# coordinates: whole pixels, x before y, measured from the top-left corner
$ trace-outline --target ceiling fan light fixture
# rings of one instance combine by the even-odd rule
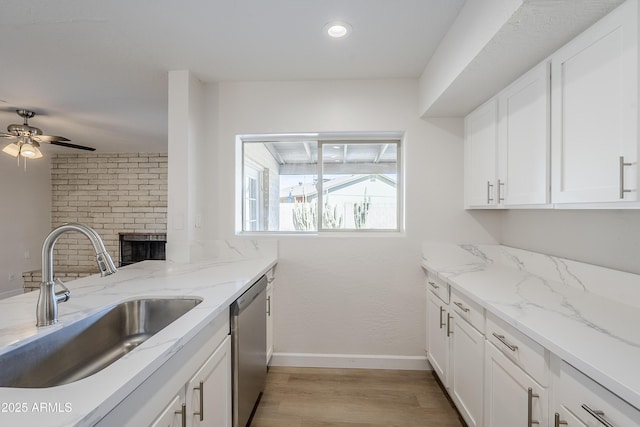
[[[42,154],[38,148],[31,141],[27,140],[27,141],[20,145],[20,156],[31,159],[41,158]]]
[[[14,157],[18,157],[20,153],[20,147],[18,144],[14,143],[9,143],[8,145],[4,147],[2,151],[5,153]]]

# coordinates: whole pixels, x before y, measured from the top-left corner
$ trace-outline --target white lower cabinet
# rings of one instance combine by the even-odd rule
[[[152,425],[159,427],[169,426],[182,427],[202,426],[213,427],[231,427],[232,418],[231,405],[231,349],[230,338],[229,335],[189,381],[178,393],[165,409],[159,415]]]
[[[484,424],[491,427],[512,426],[525,426],[530,427],[534,425],[543,427],[548,425],[548,399],[547,390],[539,384],[499,350],[490,342],[486,340],[485,349],[485,387]]]
[[[274,286],[273,282],[275,278],[273,276],[268,279],[268,283],[266,291],[266,347],[267,345],[266,354],[267,359],[266,361],[268,367],[270,364],[273,351],[273,286]]]
[[[220,427],[231,427],[232,414],[231,409],[231,344],[229,335],[225,340],[192,378],[186,386],[186,405],[191,422],[186,425],[195,426]]]
[[[570,426],[580,426],[597,427],[604,426],[627,427],[640,426],[640,412],[562,360],[554,387],[554,398],[553,407],[555,412],[552,423],[553,427]]]
[[[483,425],[483,393],[484,335],[478,331],[454,312],[451,340],[450,396],[469,427],[478,427]]]
[[[448,308],[448,304],[443,301],[430,290],[427,290],[427,326],[428,330],[427,337],[427,357],[437,375],[444,386],[448,388],[449,382],[449,363],[450,345],[449,338],[450,334],[451,318]]]

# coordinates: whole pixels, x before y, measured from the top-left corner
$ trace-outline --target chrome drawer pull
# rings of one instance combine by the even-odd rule
[[[560,415],[559,413],[555,413],[554,418],[554,427],[559,427],[562,425],[568,425],[568,422],[566,421],[560,420]]]
[[[533,420],[532,421],[533,411],[533,407],[532,409],[533,402],[533,398],[539,398],[539,394],[534,394],[532,388],[528,388],[528,419],[527,417],[528,422],[527,427],[531,427],[535,424],[536,425],[540,425],[539,421]]]
[[[507,341],[504,335],[499,335],[495,332],[491,334],[496,338],[503,344],[507,347],[513,352],[517,351],[518,347],[517,346],[512,344]]]
[[[624,174],[624,167],[631,166],[635,164],[630,162],[625,162],[623,156],[619,156],[619,197],[620,199],[624,199],[624,194],[626,193],[633,192],[633,190],[627,189],[625,189]]]
[[[491,190],[493,187],[493,183],[492,185],[490,181],[487,181],[487,204],[492,204],[494,200],[491,196]]]
[[[445,325],[444,321],[443,323],[443,318],[442,316],[445,311],[445,310],[441,305],[440,308],[440,329],[442,329]]]
[[[457,306],[466,313],[467,313],[471,310],[468,308],[464,307],[464,305],[460,302],[455,302],[454,300],[454,304]]]
[[[186,404],[183,403],[180,411],[175,411],[175,414],[180,415],[181,415],[181,427],[186,427],[187,419],[187,413]]]
[[[433,282],[429,281],[428,283],[435,289],[439,289],[441,287],[437,285]]]
[[[194,390],[199,390],[200,397],[200,401],[199,412],[194,412],[194,415],[199,415],[200,422],[204,420],[204,392],[203,381],[199,381],[199,386],[194,388]]]
[[[602,424],[608,427],[615,427],[614,425],[607,421],[604,417],[605,413],[602,411],[598,410],[594,410],[585,404],[584,405],[583,403],[582,408],[595,418],[598,421]]]

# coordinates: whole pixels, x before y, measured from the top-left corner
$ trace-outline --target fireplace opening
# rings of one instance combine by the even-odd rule
[[[166,260],[166,233],[119,233],[120,251],[120,265],[121,267],[145,260]]]

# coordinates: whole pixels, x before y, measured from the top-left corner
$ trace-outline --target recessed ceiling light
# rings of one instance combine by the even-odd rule
[[[352,27],[348,23],[340,22],[331,22],[325,25],[324,30],[329,37],[334,38],[343,38],[349,35],[352,29]]]

